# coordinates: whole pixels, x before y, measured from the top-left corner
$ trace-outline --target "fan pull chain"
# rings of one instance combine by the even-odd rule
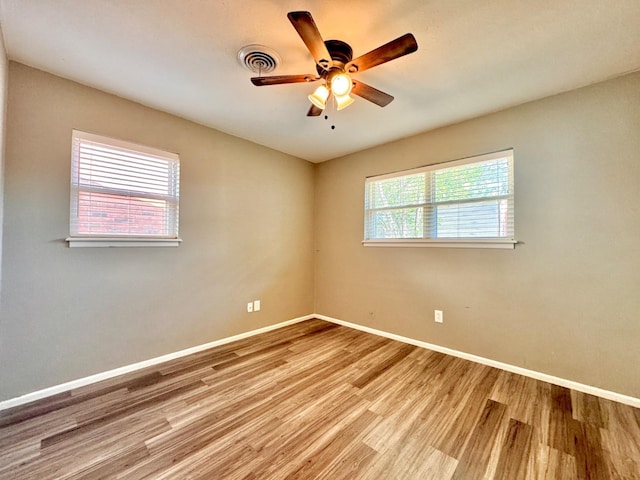
[[[332,111],[335,107],[334,102],[335,101],[332,95],[331,97],[331,101],[327,103],[331,106]],[[324,117],[325,121],[329,119],[329,115],[325,113]],[[335,124],[332,124],[331,127],[332,130],[335,130]]]
[[[325,120],[328,120],[329,118],[328,114],[327,116],[326,114],[324,117]],[[331,127],[332,130],[335,129],[335,125],[332,124]]]

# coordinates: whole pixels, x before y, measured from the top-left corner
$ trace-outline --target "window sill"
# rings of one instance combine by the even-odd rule
[[[127,237],[123,238],[117,237],[89,237],[85,238],[81,237],[70,237],[66,239],[70,248],[77,247],[178,247],[182,241],[180,238],[145,238]]]
[[[365,240],[362,242],[364,247],[429,247],[452,248],[510,249],[514,249],[517,241],[513,240],[493,239],[463,240],[457,240],[445,239],[441,240],[433,239],[382,239],[378,240]]]

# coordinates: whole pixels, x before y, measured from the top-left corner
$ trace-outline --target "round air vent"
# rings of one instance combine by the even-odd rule
[[[255,44],[251,44],[240,49],[237,55],[239,63],[245,68],[260,75],[272,72],[279,65],[281,61],[280,57],[276,51],[266,46]]]

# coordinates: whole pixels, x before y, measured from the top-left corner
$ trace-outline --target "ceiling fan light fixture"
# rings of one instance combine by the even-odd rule
[[[345,73],[341,72],[334,74],[330,75],[328,80],[330,85],[331,91],[336,97],[341,97],[348,96],[352,89],[353,85],[352,81],[349,75]]]
[[[339,111],[347,107],[353,103],[354,99],[347,94],[348,95],[339,96],[335,96],[337,106],[337,110]]]
[[[313,104],[320,109],[324,110],[326,106],[326,102],[328,98],[330,93],[328,88],[324,85],[320,85],[312,94],[307,97],[311,102]]]

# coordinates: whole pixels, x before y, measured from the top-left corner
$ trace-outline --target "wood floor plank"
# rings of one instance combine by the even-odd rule
[[[291,341],[284,341],[262,348],[251,353],[248,353],[218,364],[212,367],[216,371],[220,371],[238,366],[242,366],[255,361],[262,361],[262,360],[279,356],[283,351],[287,351],[291,345]]]
[[[534,423],[535,411],[539,406],[537,399],[537,380],[505,371],[501,371],[490,397],[494,401],[507,405],[510,418],[512,418],[526,424]]]
[[[486,408],[485,401],[489,395],[500,372],[495,368],[483,366],[477,369],[475,365],[471,367],[473,372],[461,378],[459,387],[455,391],[455,407],[444,416],[449,419],[449,423],[434,440],[433,445],[448,455],[457,458],[461,458],[462,453],[476,425],[478,419]],[[496,402],[500,406],[505,405]]]
[[[482,365],[318,320],[309,320],[216,347],[73,390],[0,413],[0,480],[59,480],[107,478],[125,480],[295,480],[446,480],[455,479],[538,480],[567,479],[640,480],[640,413],[638,409]]]
[[[404,479],[427,479],[450,480],[457,466],[458,461],[429,445],[411,439],[401,444],[396,444],[373,460],[367,469],[360,471],[353,477],[357,480]]]
[[[477,423],[469,441],[460,458],[456,469],[452,477],[453,480],[467,480],[484,479],[490,466],[491,454],[493,450],[505,417],[506,411],[506,405],[491,400],[487,400],[481,416]]]
[[[309,478],[316,478],[319,480],[353,480],[360,472],[368,470],[370,465],[377,455],[377,452],[365,444],[361,443],[356,443],[348,449],[344,451],[324,470],[315,477],[306,477]]]
[[[117,420],[128,417],[151,406],[181,395],[192,390],[202,387],[202,382],[189,382],[187,383],[151,396],[139,397],[133,397],[125,401],[122,401],[120,406],[110,411],[105,411],[101,417],[93,419],[64,431],[53,434],[42,438],[41,443],[41,448],[47,448],[66,439],[76,437],[85,433],[90,432]]]
[[[255,451],[246,445],[238,444],[223,445],[216,443],[207,446],[187,458],[168,467],[160,473],[155,473],[151,476],[136,477],[129,471],[123,478],[127,479],[138,478],[146,478],[156,480],[190,479],[189,480],[222,478],[227,479],[243,479],[263,459]]]
[[[522,479],[526,478],[530,456],[531,456],[532,427],[517,420],[511,419],[509,425],[505,440],[500,450],[500,454],[494,478],[496,480],[503,480]]]
[[[549,446],[555,449],[559,450],[575,457],[576,451],[575,446],[576,440],[575,436],[579,428],[576,421],[573,417],[572,404],[571,395],[569,389],[552,384],[551,389],[549,427]]]
[[[322,409],[326,412],[327,418],[320,418],[297,425],[285,438],[280,438],[266,445],[262,451],[267,454],[263,463],[252,472],[259,478],[284,478],[295,470],[298,463],[303,459],[310,457],[327,446],[344,426],[367,410],[368,403],[347,389],[339,393],[339,400],[330,405],[322,405]],[[295,463],[291,462],[291,458],[297,458]]]
[[[17,479],[47,479],[82,478],[81,472],[102,471],[110,471],[112,475],[129,462],[143,458],[146,454],[145,439],[169,428],[167,421],[160,418],[136,419],[135,424],[130,424],[129,428],[115,429],[118,433],[114,435],[114,430],[110,430],[110,434],[100,435],[101,431],[94,431],[96,435],[92,438],[86,438],[82,441],[57,444],[53,449],[41,450],[41,455],[32,461],[24,462],[9,472],[6,478]],[[123,457],[127,462],[122,462]]]
[[[599,398],[582,392],[571,391],[572,407],[574,419],[583,423],[587,423],[595,426],[599,428],[605,428],[607,422],[600,406]]]
[[[40,441],[37,437],[32,439],[20,441],[10,445],[3,447],[2,462],[0,465],[0,478],[3,478],[9,475],[9,472],[15,472],[22,465],[35,462],[41,456],[40,447]]]
[[[379,406],[382,401],[380,397],[385,397],[388,399],[393,399],[393,403],[398,402],[402,402],[403,397],[407,395],[406,391],[403,391],[401,386],[405,381],[410,382],[410,376],[418,374],[418,370],[421,366],[412,358],[408,354],[403,357],[396,360],[393,368],[387,368],[382,371],[365,386],[359,389],[359,395],[373,402],[377,400]],[[362,378],[362,373],[358,378],[354,378],[351,382],[352,385]],[[370,407],[375,410],[376,406]]]
[[[383,420],[370,432],[364,440],[365,443],[380,453],[384,453],[398,445],[406,444],[416,439],[425,438],[419,434],[419,428],[423,423],[424,413],[427,409],[434,394],[425,390],[423,395],[416,395],[409,399],[405,400],[401,403],[394,401],[391,402],[396,410],[383,416]]]
[[[25,405],[6,410],[0,411],[0,428],[15,424],[32,418],[39,417],[58,410],[70,405],[74,405],[77,401],[72,397],[71,392],[64,392],[44,399],[35,401]]]
[[[594,479],[603,480],[610,480],[610,471],[607,464],[602,447],[600,432],[598,428],[588,423],[578,422],[575,427],[579,429],[576,433],[576,466],[578,478],[590,480]]]
[[[575,457],[552,448],[545,444],[539,443],[533,447],[531,456],[529,460],[527,474],[524,478],[527,480],[546,480],[577,479],[577,474]]]
[[[599,399],[599,403],[606,421],[606,428],[601,428],[602,447],[605,455],[611,478],[633,479],[640,478],[640,443],[640,425],[636,420],[639,409],[633,409],[605,399]]]
[[[305,480],[309,478],[329,478],[344,477],[344,472],[340,473],[350,463],[347,459],[353,450],[358,450],[356,457],[357,467],[363,467],[373,458],[372,451],[366,448],[363,455],[361,439],[379,422],[380,417],[369,410],[365,410],[352,421],[339,431],[329,443],[302,461],[299,467],[292,471],[286,476],[284,480]],[[354,464],[346,468],[353,471]]]
[[[353,382],[353,385],[358,388],[363,388],[378,377],[391,369],[399,362],[417,348],[417,347],[410,345],[406,345],[388,357],[381,360],[374,366],[370,368]]]
[[[11,448],[15,444],[23,441],[32,442],[37,439],[39,444],[42,437],[54,434],[76,427],[78,422],[67,412],[54,411],[9,425],[1,428],[2,435],[0,437],[0,452],[7,448]]]

